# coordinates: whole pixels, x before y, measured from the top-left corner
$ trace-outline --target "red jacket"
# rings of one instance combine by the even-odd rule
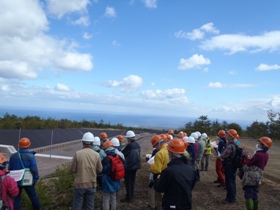
[[[2,191],[2,198],[10,208],[12,210],[14,209],[12,198],[18,195],[19,191],[17,184],[17,182],[12,178],[8,176],[7,176],[3,179],[1,187]],[[0,177],[7,175],[8,172],[3,170],[0,170]]]

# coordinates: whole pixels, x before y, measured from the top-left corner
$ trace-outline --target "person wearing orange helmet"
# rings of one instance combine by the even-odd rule
[[[184,155],[185,150],[186,146],[183,139],[175,138],[169,142],[167,148],[170,161],[168,164],[167,168],[162,171],[155,181],[155,190],[159,192],[164,193],[162,200],[162,209],[166,210],[169,209],[181,209],[188,210],[192,209],[192,191],[195,184],[195,172],[193,167],[188,163],[188,159]]]
[[[235,164],[234,165],[234,160],[236,153],[236,146],[235,142],[238,135],[237,131],[233,129],[230,129],[226,131],[226,135],[225,137],[227,141],[227,145],[223,152],[222,152],[221,156],[223,163],[225,175],[226,187],[227,192],[226,197],[224,201],[227,202],[232,203],[236,202],[236,176],[237,168]]]
[[[222,163],[221,154],[226,147],[226,138],[225,140],[226,135],[225,130],[220,130],[217,135],[218,135],[218,141],[219,139],[218,147],[216,151],[217,152],[216,165],[216,172],[218,177],[216,181],[214,181],[214,183],[218,183],[217,187],[221,187],[225,188],[226,184],[225,183],[225,179],[224,168]]]
[[[0,184],[1,192],[2,204],[2,208],[0,209],[8,209],[13,210],[14,208],[13,202],[13,198],[18,195],[19,191],[16,181],[11,177],[6,175],[8,174],[8,171],[6,169],[7,164],[8,162],[6,158],[1,154],[0,155]]]
[[[246,206],[247,210],[258,210],[259,208],[259,200],[258,198],[259,188],[263,174],[264,169],[269,159],[269,156],[267,152],[271,147],[272,145],[272,140],[268,137],[261,137],[258,141],[254,155],[250,158],[248,154],[249,153],[245,153],[248,159],[246,160],[247,166],[243,166],[244,174],[242,180],[242,185],[244,192],[244,196],[246,200]]]
[[[101,142],[100,148],[103,149],[104,142],[105,143],[108,139],[108,137],[106,132],[101,132],[99,136],[101,141],[100,144]]]
[[[153,179],[155,180],[157,176],[158,175],[166,168],[169,161],[168,151],[166,149],[167,145],[166,140],[165,141],[161,135],[161,138],[156,146],[156,149],[159,151],[155,154],[154,159],[154,164],[150,165],[150,170],[154,175]],[[156,192],[155,195],[155,201],[156,209],[161,209],[161,207],[162,197],[160,193]]]
[[[21,138],[19,142],[18,141],[19,151],[15,153],[14,153],[10,156],[8,169],[11,170],[18,170],[26,168],[29,168],[33,176],[33,184],[30,186],[23,186],[21,185],[21,181],[18,181],[17,184],[19,189],[19,193],[14,199],[14,209],[16,210],[20,209],[21,192],[24,189],[30,199],[34,210],[38,210],[42,208],[41,204],[40,203],[35,189],[35,185],[38,181],[39,180],[39,176],[35,155],[36,152],[32,151],[29,151],[29,147],[31,146],[31,142],[28,138],[24,137],[25,138]]]

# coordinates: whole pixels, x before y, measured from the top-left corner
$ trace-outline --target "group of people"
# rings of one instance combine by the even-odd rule
[[[134,189],[137,170],[140,169],[141,159],[141,150],[139,145],[136,141],[134,132],[129,129],[124,137],[122,135],[109,139],[106,133],[102,132],[99,137],[96,137],[90,132],[85,133],[82,139],[83,149],[76,151],[72,161],[70,169],[75,175],[73,198],[73,210],[80,210],[83,208],[86,210],[90,210],[94,209],[94,201],[97,185],[98,184],[102,191],[102,210],[117,210],[117,194],[121,187],[121,179],[124,178],[126,192],[126,196],[120,200],[120,202],[127,203],[132,203],[134,196]],[[125,136],[127,143],[124,149],[122,143]],[[116,170],[112,171],[113,166]]]
[[[231,203],[236,203],[236,178],[237,168],[235,161],[240,137],[235,129],[221,130],[217,133],[219,141],[217,147],[213,147],[213,143],[206,133],[194,132],[189,136],[184,132],[179,132],[176,136],[173,130],[169,130],[167,134],[154,135],[151,139],[153,150],[148,161],[150,165],[149,186],[148,191],[149,203],[146,209],[180,209],[185,210],[192,209],[192,191],[200,176],[199,172],[208,170],[210,155],[213,149],[217,152],[216,165],[216,171],[218,178],[214,182],[220,184],[217,186],[226,189],[226,196],[224,202]],[[102,191],[102,201],[101,205],[103,210],[117,210],[117,194],[121,186],[121,177],[125,180],[126,196],[119,201],[127,204],[133,202],[136,174],[141,164],[141,149],[135,138],[135,133],[129,129],[125,136],[119,135],[110,139],[104,131],[99,136],[95,136],[90,132],[85,133],[82,138],[83,148],[75,152],[70,169],[74,174],[73,209],[78,210],[82,209],[90,210],[94,209],[94,199],[98,185]],[[9,209],[20,210],[21,190],[25,190],[31,201],[34,210],[42,209],[36,192],[35,186],[39,179],[39,175],[34,152],[28,150],[32,142],[27,138],[21,138],[18,144],[19,151],[11,155],[9,161],[0,153],[0,184],[2,205]],[[242,184],[247,210],[257,210],[259,206],[258,195],[264,169],[268,161],[269,157],[267,152],[272,145],[272,140],[268,137],[262,137],[257,141],[256,150],[251,158],[245,149],[242,155],[246,157],[246,164],[242,168]],[[28,169],[32,174],[32,183],[27,186],[7,175],[9,170],[19,170]],[[118,179],[112,178],[112,165],[115,164],[115,159],[119,159],[118,164],[122,163],[124,171]],[[127,138],[127,145],[122,141]]]
[[[232,203],[236,203],[236,179],[238,167],[236,163],[237,153],[240,137],[236,130],[231,129],[227,130],[220,130],[217,134],[219,141],[217,147],[208,137],[206,133],[194,132],[188,137],[186,133],[180,131],[176,136],[172,130],[169,130],[167,134],[156,135],[152,137],[151,142],[153,150],[148,161],[150,165],[149,186],[148,190],[149,202],[145,210],[160,209],[182,209],[186,210],[192,208],[192,189],[194,188],[196,181],[199,181],[200,177],[199,171],[207,171],[209,167],[209,159],[213,149],[217,152],[216,165],[216,172],[219,178],[213,183],[218,183],[217,187],[223,187],[226,191],[226,195],[223,202]],[[244,161],[241,169],[242,173],[241,178],[247,210],[257,210],[259,206],[258,196],[259,188],[262,179],[263,171],[268,161],[269,157],[267,152],[272,145],[272,140],[268,137],[261,137],[258,141],[254,154],[251,158],[246,150],[242,150],[242,155],[246,162]]]

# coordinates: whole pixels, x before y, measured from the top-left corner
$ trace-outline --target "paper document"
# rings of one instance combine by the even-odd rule
[[[25,171],[26,170],[22,169],[20,170],[13,170],[9,171],[9,173],[7,175],[13,178],[14,178],[15,181],[19,181],[22,180],[23,175]]]
[[[148,164],[152,165],[153,163],[154,165],[154,156],[148,160]]]

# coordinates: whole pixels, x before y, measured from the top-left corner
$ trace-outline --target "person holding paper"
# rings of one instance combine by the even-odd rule
[[[14,208],[13,201],[13,197],[17,196],[19,192],[16,181],[11,177],[8,176],[8,171],[6,171],[7,160],[1,153],[0,155],[0,184],[1,192],[2,192],[0,197],[2,198],[2,207],[4,210],[4,206],[5,204],[7,209],[13,210]]]
[[[16,210],[20,210],[20,207],[21,193],[23,189],[25,190],[27,194],[31,201],[33,209],[36,210],[42,209],[42,207],[40,203],[35,189],[35,185],[38,181],[39,179],[39,175],[36,161],[35,156],[35,152],[29,150],[28,148],[30,147],[31,143],[29,139],[27,138],[21,138],[18,144],[19,148],[19,151],[11,155],[9,162],[9,166],[8,168],[10,171],[15,170],[25,169],[26,173],[27,171],[30,179],[31,177],[31,180],[23,177],[23,180],[18,181],[17,184],[19,189],[19,193],[14,199],[14,209]],[[29,185],[25,185],[30,182],[31,182]]]

